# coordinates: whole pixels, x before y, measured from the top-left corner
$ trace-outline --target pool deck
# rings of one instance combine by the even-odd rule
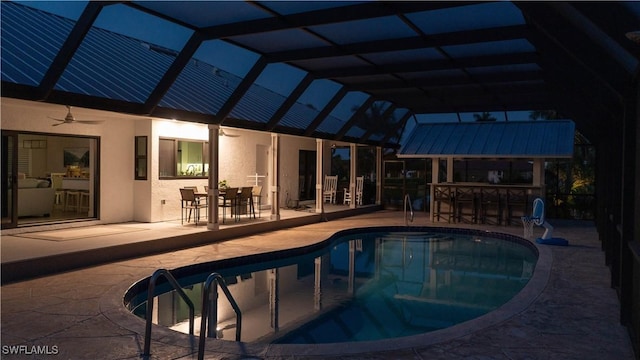
[[[549,221],[555,226],[554,235],[569,240],[570,247],[538,245],[545,260],[544,269],[536,269],[535,284],[520,299],[510,302],[500,315],[453,328],[417,342],[412,339],[368,347],[337,343],[329,353],[322,354],[313,346],[284,347],[272,345],[240,344],[227,341],[207,339],[207,359],[467,359],[635,359],[627,331],[619,322],[620,306],[614,289],[610,287],[610,276],[595,228],[591,223],[575,221]],[[212,243],[90,266],[57,274],[12,282],[1,286],[1,339],[2,359],[29,359],[50,357],[32,355],[36,349],[48,351],[52,358],[71,359],[140,359],[144,341],[144,321],[128,313],[122,305],[122,296],[131,284],[161,268],[171,269],[191,264],[313,244],[323,240],[339,230],[360,227],[405,225],[402,212],[377,211],[369,214],[338,218],[306,225],[234,237],[233,233]],[[91,254],[108,253],[113,246],[152,246],[153,242],[172,237],[176,241],[209,233],[204,226],[182,225],[178,222],[111,224],[107,232],[102,224],[83,228],[85,235],[57,237],[55,233],[27,234],[2,232],[2,263],[23,262],[33,267],[49,258],[60,257],[81,250],[77,255],[91,259]],[[154,326],[151,347],[152,359],[196,359],[198,340]],[[464,227],[522,235],[522,227],[468,225]],[[425,213],[418,213],[414,226],[458,226],[442,223],[432,224]],[[8,355],[10,349],[22,351],[19,355]],[[537,237],[542,234],[542,229],[535,229]],[[306,216],[301,213],[282,217]]]

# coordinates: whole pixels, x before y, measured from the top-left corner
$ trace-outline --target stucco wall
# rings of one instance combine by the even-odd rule
[[[1,103],[2,122],[1,126],[3,130],[27,131],[51,134],[98,137],[101,143],[100,160],[100,219],[106,223],[126,222],[133,220],[134,203],[133,176],[134,165],[133,150],[134,123],[130,117],[120,114],[75,108],[71,109],[76,119],[85,119],[104,120],[104,123],[97,125],[89,125],[77,123],[58,126],[51,126],[56,122],[48,116],[62,118],[66,115],[67,110],[64,106],[2,98]],[[52,147],[49,152],[55,152]]]
[[[208,141],[209,134],[208,125],[127,115],[79,108],[73,108],[73,114],[78,119],[96,119],[105,121],[100,125],[70,124],[51,126],[56,122],[47,116],[62,118],[67,114],[65,106],[2,98],[2,129],[33,132],[36,139],[39,133],[97,137],[100,142],[100,162],[99,219],[106,223],[126,222],[130,221],[153,222],[179,220],[181,211],[179,188],[186,186],[196,186],[203,192],[208,179],[159,179],[158,156],[160,137]],[[271,158],[271,133],[229,128],[224,128],[226,134],[235,136],[219,136],[219,180],[227,180],[230,186],[252,186],[255,180],[249,176],[259,173],[260,183],[263,187],[262,205],[270,204],[269,193],[272,169]],[[292,199],[298,198],[298,183],[299,150],[316,151],[316,139],[310,138],[280,135],[280,205],[284,207],[288,196]],[[148,136],[148,180],[134,180],[135,150],[135,136]],[[39,173],[64,171],[64,167],[44,170],[41,165],[33,164]],[[54,166],[56,161],[48,159],[49,167]]]
[[[150,186],[149,190],[150,192],[149,201],[146,205],[150,210],[151,215],[150,222],[166,221],[180,219],[181,206],[179,189],[185,186],[197,186],[200,191],[204,191],[204,186],[208,184],[207,179],[160,179],[159,174],[159,140],[161,137],[166,138],[172,138],[208,141],[208,131],[206,125],[184,122],[168,120],[154,120],[151,129],[151,137],[149,140],[149,152],[151,156],[149,172]]]

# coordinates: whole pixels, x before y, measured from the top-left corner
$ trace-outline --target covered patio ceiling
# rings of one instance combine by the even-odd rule
[[[2,72],[2,96],[141,115],[184,120],[398,148],[405,125],[421,114],[553,110],[575,121],[577,128],[593,142],[602,127],[624,115],[626,102],[633,100],[639,72],[640,46],[640,2],[446,2],[414,1],[408,2],[244,1],[142,1],[124,2],[84,2],[55,50],[41,61],[42,69],[26,81],[11,72],[19,60],[40,53],[36,44],[9,53],[3,45]],[[110,95],[99,87],[123,82],[121,69],[147,66],[145,58],[118,56],[118,64],[101,65],[98,60],[108,58],[111,44],[102,41],[95,50],[88,50],[90,40],[103,17],[133,12],[141,17],[130,27],[158,27],[154,30],[186,34],[177,47],[143,39],[147,48],[166,58],[154,73],[148,73],[136,96],[124,94]],[[231,74],[224,84],[231,89],[223,96],[200,95],[196,84],[182,84],[188,68],[201,61],[213,66],[212,74]],[[257,96],[255,87],[267,73],[277,79],[277,67],[286,67],[279,77],[291,83],[285,92],[278,86],[263,88],[264,97]],[[243,74],[234,73],[218,63],[220,59],[234,60],[248,64]],[[197,107],[192,100],[170,101],[178,89],[213,106]],[[13,16],[3,1],[2,22],[3,44]],[[95,85],[85,79],[72,80],[84,60],[83,76],[98,80]],[[307,100],[314,92],[326,98],[319,106]],[[351,112],[342,116],[335,110],[344,102]],[[310,112],[297,110],[297,117],[291,114],[299,104],[307,104]],[[49,36],[33,39],[43,47]],[[137,37],[132,28],[129,37]]]

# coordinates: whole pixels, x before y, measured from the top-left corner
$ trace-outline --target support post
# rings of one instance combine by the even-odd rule
[[[447,177],[446,182],[451,183],[454,181],[454,158],[452,157],[448,157],[447,160]]]
[[[324,166],[323,168],[324,160],[324,156],[325,140],[321,139],[316,139],[316,186],[315,184],[316,191],[315,212],[320,214],[324,214],[323,184],[324,180]]]
[[[545,191],[545,176],[544,169],[545,159],[537,158],[533,160],[533,168],[532,170],[533,174],[532,185],[539,188],[539,194],[536,194],[544,199]]]
[[[271,174],[272,174],[271,179],[270,191],[271,195],[271,211],[270,220],[280,220],[280,216],[279,209],[280,211],[279,186],[280,182],[279,161],[279,155],[280,151],[279,147],[280,135],[276,133],[271,133],[271,146],[272,150],[271,152],[272,156],[271,167],[272,165]]]
[[[207,227],[210,230],[219,230],[218,204],[219,188],[218,189],[219,173],[219,133],[220,127],[217,123],[208,125],[209,135],[209,168],[207,202],[208,206]]]
[[[357,208],[356,201],[356,188],[357,166],[357,145],[353,143],[350,146],[350,174],[349,189],[351,196],[351,201],[349,205],[350,208]]]

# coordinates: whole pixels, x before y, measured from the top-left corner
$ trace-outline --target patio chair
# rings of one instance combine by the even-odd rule
[[[194,200],[198,203],[199,203],[203,202],[200,200],[204,199],[205,203],[207,200],[207,196],[204,196],[198,192],[198,187],[196,186],[185,186],[182,188],[188,189],[192,189],[194,192],[196,200]],[[206,193],[206,190],[205,191]]]
[[[254,206],[257,206],[258,210],[258,217],[261,217],[261,197],[262,187],[261,185],[257,185],[252,187],[252,194],[253,198]],[[254,218],[255,216],[255,208],[254,210]]]
[[[338,175],[332,176],[325,175],[323,190],[323,201],[325,202],[329,201],[331,204],[335,204],[336,202]]]
[[[238,206],[237,207],[237,211],[239,215],[244,214],[248,214],[246,215],[251,218],[252,212],[255,219],[255,213],[253,201],[253,187],[242,187],[238,196],[237,202]]]
[[[181,224],[184,224],[185,213],[186,215],[188,209],[187,222],[190,222],[191,215],[193,211],[194,217],[194,222],[197,227],[200,217],[200,209],[207,208],[207,203],[200,203],[196,197],[194,189],[190,188],[180,188],[181,200]]]
[[[237,215],[238,211],[234,211],[237,206],[238,192],[239,188],[229,188],[225,189],[223,194],[222,192],[220,196],[219,207],[222,207],[223,211],[223,224],[225,223],[226,213],[226,209],[229,208],[231,212],[231,215],[235,217],[237,222],[238,218]]]
[[[356,178],[355,197],[355,203],[358,205],[362,205],[362,198],[364,178],[363,176]],[[350,205],[353,198],[350,189],[344,188],[344,195],[343,202],[344,204],[348,204]]]

